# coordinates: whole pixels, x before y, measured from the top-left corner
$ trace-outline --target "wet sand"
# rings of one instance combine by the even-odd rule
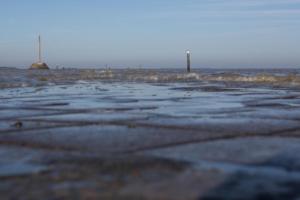
[[[300,110],[300,88],[295,74],[293,81],[290,74],[264,75],[265,78],[257,80],[261,75],[252,75],[248,73],[238,75],[222,75],[209,72],[189,75],[177,72],[129,70],[115,72],[106,70],[95,72],[89,70],[69,71],[70,77],[60,75],[58,71],[40,72],[8,71],[1,71],[2,77],[0,99],[0,199],[173,199],[297,199],[300,195]]]

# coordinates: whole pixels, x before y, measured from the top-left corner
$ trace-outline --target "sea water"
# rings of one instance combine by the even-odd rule
[[[5,120],[38,116],[42,118],[72,121],[93,120],[97,121],[101,120],[113,122],[120,120],[143,120],[150,124],[160,126],[191,127],[206,124],[224,124],[228,123],[243,124],[252,119],[271,119],[294,120],[300,118],[300,70],[296,69],[201,69],[195,70],[190,74],[181,69],[68,69],[41,71],[4,68],[0,70],[0,119]]]

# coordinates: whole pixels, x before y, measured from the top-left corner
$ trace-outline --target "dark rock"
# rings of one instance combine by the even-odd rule
[[[16,121],[12,126],[16,127],[17,128],[22,128],[23,124],[21,121]]]

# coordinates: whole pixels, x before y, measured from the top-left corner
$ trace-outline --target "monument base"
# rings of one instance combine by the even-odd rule
[[[30,68],[31,69],[38,69],[49,70],[49,68],[47,64],[45,63],[33,63]]]

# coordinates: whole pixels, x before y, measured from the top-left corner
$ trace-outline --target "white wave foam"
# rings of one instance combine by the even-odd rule
[[[40,84],[52,85],[53,84],[70,84],[74,83],[81,84],[86,84],[92,81],[98,81],[123,82],[121,81],[130,82],[153,82],[157,83],[162,82],[187,82],[210,81],[235,82],[261,83],[293,85],[300,85],[300,75],[296,74],[288,74],[275,72],[273,73],[258,73],[259,71],[252,73],[247,73],[242,71],[238,72],[223,72],[221,73],[216,70],[211,72],[200,72],[202,71],[191,73],[182,73],[178,70],[136,70],[131,69],[115,70],[105,69],[107,70],[96,70],[90,69],[82,70],[71,69],[69,70],[63,70],[44,72],[37,72],[31,71],[27,73],[23,71],[12,71],[7,70],[0,73],[0,78],[3,77],[0,81],[0,88],[25,87],[34,86]],[[47,77],[42,79],[44,81],[41,81],[41,77]]]

